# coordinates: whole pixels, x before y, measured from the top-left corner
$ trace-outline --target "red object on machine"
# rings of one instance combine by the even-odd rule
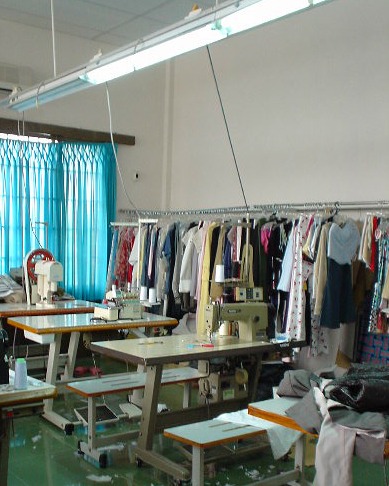
[[[31,251],[29,255],[26,263],[27,269],[28,274],[31,280],[35,283],[37,282],[37,277],[35,273],[35,268],[36,262],[41,260],[50,261],[54,261],[54,257],[51,252],[45,249],[37,249],[32,251]]]

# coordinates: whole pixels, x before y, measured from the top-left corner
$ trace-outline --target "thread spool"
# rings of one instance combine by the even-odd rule
[[[116,298],[117,296],[117,289],[116,285],[112,285],[112,298]]]
[[[17,358],[15,364],[15,369],[14,388],[18,390],[27,389],[27,367],[26,360],[23,358]]]
[[[218,264],[217,266],[216,264],[215,277],[215,282],[218,283],[224,283],[225,279],[224,266],[223,264]]]
[[[141,286],[140,293],[140,300],[143,301],[147,300],[148,298],[148,290],[146,286]]]
[[[151,304],[155,304],[157,302],[156,295],[156,288],[150,288],[149,291],[149,303]]]

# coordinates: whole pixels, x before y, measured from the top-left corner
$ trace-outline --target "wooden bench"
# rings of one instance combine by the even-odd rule
[[[210,448],[244,440],[264,434],[266,434],[266,430],[248,425],[229,422],[216,419],[205,421],[164,429],[164,435],[169,438],[192,447],[192,486],[204,486],[204,468],[205,450]]]
[[[145,388],[147,374],[144,372],[137,371],[104,376],[101,377],[73,382],[66,385],[67,389],[87,399],[88,403],[87,410],[87,428],[88,442],[80,441],[78,445],[79,453],[86,456],[103,468],[107,466],[107,454],[101,449],[108,444],[112,444],[116,442],[129,440],[137,435],[138,431],[127,432],[115,434],[108,437],[96,438],[96,408],[97,400],[105,395],[136,391]],[[189,407],[190,402],[191,382],[195,381],[208,375],[201,373],[196,369],[189,367],[178,367],[163,370],[161,384],[164,385],[184,383],[183,408]]]

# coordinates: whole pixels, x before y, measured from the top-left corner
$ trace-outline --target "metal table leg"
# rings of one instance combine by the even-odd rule
[[[12,419],[3,416],[0,410],[0,471],[0,486],[7,486],[8,472],[9,445],[10,438],[11,422]]]

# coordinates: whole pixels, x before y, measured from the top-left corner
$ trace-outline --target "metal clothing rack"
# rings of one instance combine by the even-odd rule
[[[181,219],[184,217],[199,217],[203,218],[207,216],[217,217],[236,216],[249,220],[254,214],[276,214],[282,212],[293,212],[320,211],[329,210],[335,213],[339,211],[376,211],[389,209],[389,201],[385,200],[379,201],[350,201],[320,202],[286,203],[262,204],[247,206],[239,206],[216,208],[185,210],[167,210],[163,211],[151,210],[140,210],[136,212],[133,210],[120,209],[119,213],[128,215],[134,218],[139,217],[138,224],[140,229],[142,224],[157,223],[159,218],[172,218]],[[250,230],[249,225],[246,229],[246,241],[249,241]],[[138,287],[140,282],[138,281]]]
[[[255,214],[269,214],[285,211],[293,211],[297,212],[306,211],[317,211],[329,209],[337,211],[385,210],[389,210],[389,201],[384,200],[378,201],[356,201],[340,202],[341,201],[328,202],[281,203],[267,204],[258,204],[247,206],[240,206],[200,209],[178,210],[139,210],[137,214],[134,210],[119,209],[119,213],[129,216],[145,218],[166,218],[192,216],[214,216],[237,215],[243,217]]]
[[[110,226],[114,228],[117,227],[138,227],[139,223],[137,222],[126,222],[120,221],[118,222],[110,222]]]

